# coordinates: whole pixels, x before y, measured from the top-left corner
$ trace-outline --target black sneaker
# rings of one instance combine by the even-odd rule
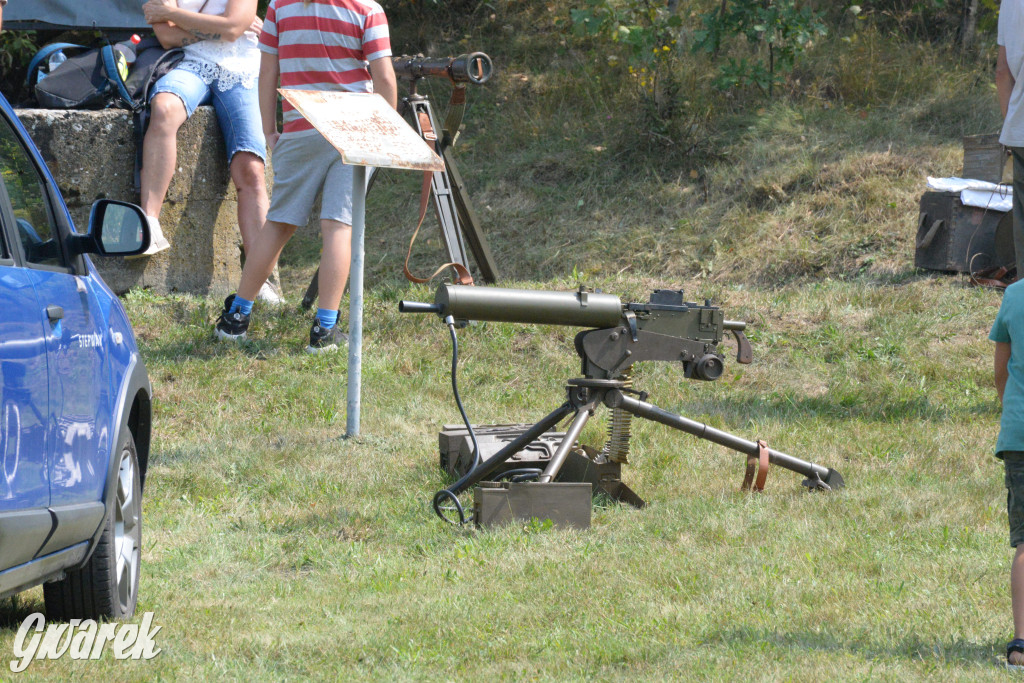
[[[342,331],[338,324],[330,328],[325,328],[320,325],[319,319],[315,319],[310,331],[310,339],[309,344],[306,349],[306,353],[316,354],[335,351],[341,348],[347,347],[348,341],[348,335]]]
[[[216,336],[221,339],[235,341],[243,341],[246,339],[250,316],[237,311],[233,313],[229,313],[235,295],[231,294],[225,300],[224,308],[219,317],[215,329]]]

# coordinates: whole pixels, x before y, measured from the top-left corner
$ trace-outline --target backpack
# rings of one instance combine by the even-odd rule
[[[134,111],[147,103],[150,89],[157,80],[171,70],[185,56],[181,48],[164,49],[155,37],[151,36],[141,40],[137,45],[132,45],[129,41],[90,49],[72,43],[54,43],[41,48],[30,62],[25,83],[35,90],[37,102],[42,108],[95,109],[110,106],[120,106]],[[48,74],[42,72],[43,65],[50,56],[58,52],[73,53],[65,61]],[[129,69],[121,57],[124,53],[133,53],[135,58]]]
[[[131,97],[143,107],[148,103],[150,91],[155,82],[172,70],[184,56],[184,51],[180,48],[164,49],[155,36],[148,36],[140,41],[134,48],[136,57],[125,83],[127,89]]]
[[[91,49],[71,43],[56,43],[45,46],[34,56],[29,65],[26,84],[35,90],[37,102],[43,108],[78,109],[98,109],[114,105],[133,111],[133,123],[136,151],[134,174],[134,186],[137,193],[141,186],[142,145],[149,119],[148,103],[152,86],[176,66],[185,55],[181,48],[164,49],[155,36],[148,36],[135,45],[127,41],[113,46],[108,45]],[[66,61],[44,76],[41,70],[47,59],[58,51],[83,51],[68,57]],[[122,78],[117,61],[117,51],[134,51],[135,58],[126,78]]]
[[[135,103],[127,89],[118,68],[118,57],[112,45],[89,49],[82,46],[68,43],[56,43],[42,47],[30,62],[26,82],[35,92],[36,100],[41,107],[63,109],[101,109],[118,102],[130,109],[135,109]],[[58,51],[77,52],[68,56],[66,60],[45,76],[41,72],[42,65],[50,56]]]

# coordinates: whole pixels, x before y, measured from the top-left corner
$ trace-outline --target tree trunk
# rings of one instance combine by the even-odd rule
[[[962,22],[960,35],[961,49],[961,54],[966,54],[973,46],[976,33],[977,16],[978,8],[978,0],[963,0],[963,5]]]

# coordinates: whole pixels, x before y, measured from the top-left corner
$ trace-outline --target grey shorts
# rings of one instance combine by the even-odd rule
[[[302,227],[307,223],[318,193],[323,193],[320,218],[337,221],[347,225],[352,225],[352,168],[343,163],[340,153],[318,132],[295,135],[285,134],[280,137],[272,152],[274,180],[270,205],[267,216],[268,220]]]
[[[1005,451],[1000,454],[1003,458],[1005,471],[1005,483],[1007,490],[1007,504],[1010,538],[1010,544],[1013,548],[1024,543],[1024,452],[1016,451]]]

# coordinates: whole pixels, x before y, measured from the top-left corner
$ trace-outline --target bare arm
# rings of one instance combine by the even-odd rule
[[[999,100],[1003,117],[1007,114],[1010,97],[1016,80],[1010,70],[1007,59],[1005,46],[1000,45],[998,49],[997,63],[995,77]]]
[[[229,0],[226,10],[222,15],[210,15],[187,11],[177,7],[174,0],[150,0],[143,5],[144,14],[147,22],[154,25],[168,22],[190,34],[193,43],[199,40],[221,40],[232,41],[238,39],[253,23],[256,17],[257,0]]]
[[[261,119],[264,133],[266,137],[268,148],[272,151],[280,135],[277,129],[277,90],[280,74],[279,60],[277,55],[261,51],[261,62],[258,86]]]
[[[1008,377],[1008,365],[1011,355],[1011,344],[996,341],[994,359],[994,374],[995,384],[1000,402],[1002,404],[1004,392]]]
[[[188,41],[195,42],[195,38],[188,32],[168,22],[162,22],[153,24],[154,33],[163,48],[168,49],[183,46]]]
[[[397,108],[397,84],[391,57],[385,57],[373,61],[369,63],[369,68],[373,84],[374,93],[381,95],[388,103],[393,108]]]

